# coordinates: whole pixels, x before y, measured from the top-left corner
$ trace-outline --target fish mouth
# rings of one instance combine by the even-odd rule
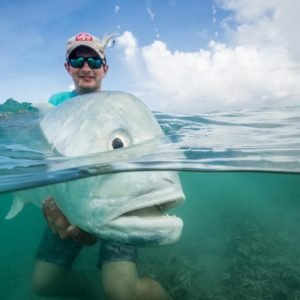
[[[132,210],[125,213],[119,216],[118,218],[121,217],[139,217],[143,218],[152,217],[157,217],[161,216],[163,217],[165,213],[169,210],[170,207],[172,207],[176,206],[176,201],[171,201],[164,203],[160,204],[156,204],[152,206],[145,207]]]
[[[133,244],[139,246],[152,246],[176,243],[180,238],[183,227],[183,221],[178,217],[170,214],[169,210],[176,207],[184,201],[185,197],[182,190],[173,186],[157,190],[150,187],[143,193],[134,197],[132,203],[130,200],[126,201],[118,213],[115,211],[116,214],[101,228],[101,237],[129,244]]]
[[[137,218],[146,220],[149,219],[154,219],[176,217],[166,214],[170,209],[176,207],[184,201],[185,197],[181,190],[174,191],[174,185],[172,185],[165,188],[158,190],[152,187],[147,187],[140,195],[136,195],[135,200],[135,205],[130,206],[129,204],[127,207],[124,204],[122,211],[120,210],[108,223],[113,222],[121,218]],[[168,180],[164,180],[172,184],[175,182]]]
[[[167,218],[165,219],[178,218],[174,215],[171,215],[167,214],[167,210],[168,211],[172,208],[178,206],[178,201],[176,200],[171,200],[166,202],[137,208],[133,209],[134,210],[127,211],[111,220],[108,224],[112,224],[117,221],[121,220],[124,222],[128,223],[132,221],[137,223],[141,226],[143,221],[145,223],[150,222],[163,222],[163,219]],[[154,223],[151,224],[154,225]]]
[[[161,204],[157,204],[150,206],[132,210],[120,215],[106,224],[106,232],[109,232],[108,237],[110,235],[114,235],[116,240],[126,243],[141,246],[153,246],[167,244],[171,244],[179,240],[183,227],[183,223],[181,219],[174,215],[170,215],[166,214],[170,207],[177,206],[177,201],[171,201]]]

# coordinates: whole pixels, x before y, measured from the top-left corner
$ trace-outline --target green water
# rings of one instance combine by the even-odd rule
[[[153,276],[166,287],[174,299],[182,300],[207,299],[279,299],[300,299],[300,230],[300,175],[257,173],[180,173],[187,200],[182,206],[176,209],[176,214],[182,217],[185,225],[181,240],[175,245],[158,248],[140,249],[138,267],[141,275]],[[30,282],[35,252],[45,223],[39,209],[29,205],[13,220],[5,222],[4,217],[10,205],[10,195],[1,195],[0,232],[2,239],[0,261],[1,279],[0,299],[9,300],[44,299],[31,295]],[[76,262],[74,268],[84,274],[91,284],[91,295],[89,299],[101,299],[101,289],[99,285],[99,275],[96,267],[98,246],[85,249]]]

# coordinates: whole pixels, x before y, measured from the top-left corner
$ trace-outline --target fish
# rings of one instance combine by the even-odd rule
[[[171,209],[176,207],[185,201],[185,197],[178,172],[174,171],[136,171],[105,174],[18,191],[13,193],[13,204],[5,219],[14,218],[27,203],[33,203],[40,207],[44,199],[50,196],[54,198],[57,205],[70,223],[102,239],[112,241],[139,246],[155,246],[173,244],[180,239],[183,227],[183,220],[175,215],[169,215]],[[77,96],[45,112],[40,122],[42,132],[55,151],[66,157],[77,157],[92,154],[109,153],[113,154],[136,155],[141,151],[151,151],[160,145],[152,141],[158,141],[164,134],[154,115],[141,100],[131,94],[117,91],[103,91]]]

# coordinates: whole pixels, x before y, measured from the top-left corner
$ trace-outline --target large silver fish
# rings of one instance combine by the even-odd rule
[[[61,210],[71,223],[103,239],[118,241],[125,243],[140,245],[158,245],[174,243],[180,238],[183,225],[181,218],[166,215],[166,211],[178,205],[185,199],[177,172],[161,171],[142,171],[138,172],[116,173],[90,177],[78,180],[51,185],[23,191],[15,192],[13,205],[7,216],[7,219],[14,217],[23,207],[25,202],[33,202],[37,205],[41,205],[42,200],[51,195]],[[41,128],[48,141],[64,156],[71,157],[109,151],[131,151],[134,155],[136,147],[129,147],[138,144],[144,144],[164,134],[153,115],[141,101],[129,94],[118,92],[100,92],[76,97],[48,111],[41,121]]]

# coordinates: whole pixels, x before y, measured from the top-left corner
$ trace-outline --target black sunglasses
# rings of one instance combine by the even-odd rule
[[[94,69],[98,69],[102,67],[105,63],[101,58],[97,57],[75,57],[77,58],[73,58],[67,59],[67,62],[74,68],[82,68],[85,62],[87,62],[90,68]]]

